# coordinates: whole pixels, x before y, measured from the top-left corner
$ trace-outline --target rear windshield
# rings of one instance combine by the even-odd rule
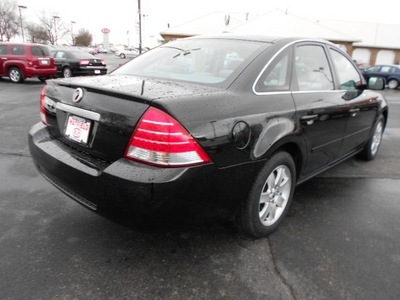
[[[31,52],[33,56],[43,57],[44,56],[50,56],[50,52],[48,48],[45,46],[32,46],[31,48]]]
[[[131,75],[143,77],[150,77],[164,79],[185,81],[202,84],[219,84],[225,81],[229,81],[229,78],[234,78],[246,67],[250,60],[264,48],[263,43],[239,40],[217,39],[186,39],[168,43],[150,51],[134,59],[113,72],[113,74],[127,75]]]
[[[89,53],[82,51],[73,51],[71,52],[70,52],[72,56],[79,59],[90,58],[96,59],[97,58]]]

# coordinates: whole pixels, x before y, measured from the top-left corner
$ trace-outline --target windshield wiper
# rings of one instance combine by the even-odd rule
[[[168,46],[164,48],[168,48],[175,49],[181,51],[181,53],[179,53],[173,56],[173,58],[175,58],[181,55],[182,53],[183,55],[184,56],[188,55],[192,53],[192,51],[197,51],[202,49],[200,48],[186,49],[186,50],[181,48]]]

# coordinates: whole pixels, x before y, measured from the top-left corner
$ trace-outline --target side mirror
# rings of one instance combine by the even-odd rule
[[[372,90],[384,90],[385,86],[385,81],[383,77],[370,77],[368,80],[368,88]]]

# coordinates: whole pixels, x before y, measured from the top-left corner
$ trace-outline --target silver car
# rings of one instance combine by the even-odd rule
[[[126,48],[128,49],[124,49],[118,50],[114,53],[121,58],[131,57],[132,58],[136,57],[140,54],[139,53],[138,49],[134,48]]]

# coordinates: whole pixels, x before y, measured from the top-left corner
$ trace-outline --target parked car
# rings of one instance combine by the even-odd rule
[[[127,57],[134,58],[138,56],[139,54],[139,50],[135,48],[129,48],[125,49],[118,49],[115,51],[115,55],[118,56],[123,59]]]
[[[78,50],[67,50],[62,49],[58,50],[53,50],[52,52],[57,68],[57,74],[62,77],[67,78],[74,76],[93,75],[103,75],[107,73],[107,68],[105,60],[97,58],[91,54],[84,51]]]
[[[400,66],[398,65],[375,65],[364,70],[363,73],[366,78],[367,79],[372,76],[376,77],[377,76],[383,77],[384,78],[387,85],[390,89],[396,89],[399,87],[400,81]]]
[[[57,71],[54,60],[51,55],[49,49],[45,45],[25,43],[6,43],[0,42],[0,77],[9,77],[12,82],[17,83],[23,82],[26,78],[37,77],[42,81],[55,76]]]
[[[197,37],[170,42],[144,54],[101,78],[71,78],[67,80],[50,80],[41,93],[41,122],[33,126],[29,133],[29,148],[34,162],[41,174],[62,191],[83,205],[103,215],[127,214],[132,218],[137,215],[153,220],[183,212],[190,216],[191,209],[197,217],[203,211],[233,220],[242,232],[262,238],[277,228],[288,210],[293,197],[295,186],[356,154],[367,160],[373,160],[377,155],[388,116],[388,106],[382,95],[372,89],[384,89],[383,79],[371,78],[366,82],[357,66],[348,55],[331,43],[319,40],[222,35],[213,37]]]

